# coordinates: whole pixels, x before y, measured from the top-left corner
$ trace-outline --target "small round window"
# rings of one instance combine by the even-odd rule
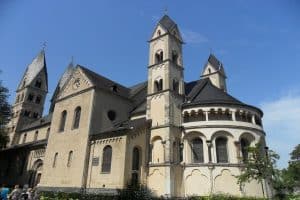
[[[109,110],[107,113],[108,118],[112,121],[116,119],[116,112],[112,110]]]

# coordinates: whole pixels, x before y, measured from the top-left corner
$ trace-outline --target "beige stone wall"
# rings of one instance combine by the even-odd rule
[[[94,90],[90,90],[60,101],[56,103],[52,118],[51,129],[46,152],[45,161],[45,165],[41,181],[40,186],[51,187],[82,187],[84,183],[86,158],[88,147],[88,139],[90,127],[91,115],[93,102]],[[74,111],[79,105],[81,108],[80,124],[78,129],[72,129],[72,126],[74,118]],[[67,112],[67,117],[64,131],[60,133],[59,128],[61,118],[61,114],[65,109]],[[71,166],[67,167],[69,151],[73,151],[73,156]],[[55,168],[53,167],[54,157],[57,152],[58,154]]]
[[[89,161],[89,168],[87,182],[87,188],[106,188],[110,189],[123,188],[124,186],[125,163],[126,163],[125,159],[126,145],[126,136],[121,136],[117,137],[109,137],[105,139],[101,139],[93,141],[91,147],[91,151]],[[111,172],[102,172],[103,153],[103,149],[108,145],[112,147],[112,151]],[[98,159],[98,164],[93,165],[93,159]]]
[[[48,128],[49,130],[50,128],[50,124],[36,129],[32,129],[27,131],[24,131],[20,133],[20,138],[18,143],[21,144],[33,142],[35,141],[47,139]],[[24,139],[26,133],[26,138],[25,143],[24,141],[23,143]],[[36,132],[37,132],[39,133],[36,134]],[[37,135],[37,138],[36,136]]]

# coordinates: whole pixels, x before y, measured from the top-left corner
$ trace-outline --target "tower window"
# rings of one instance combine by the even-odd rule
[[[172,61],[177,64],[178,64],[178,54],[174,49],[172,52]]]
[[[179,93],[179,82],[178,81],[174,79],[173,82],[173,89],[175,92]]]
[[[38,104],[40,104],[41,100],[42,97],[39,95],[36,97],[35,103]]]
[[[17,104],[20,100],[20,95],[17,95],[16,102]]]
[[[26,142],[27,134],[26,132],[23,137],[23,139],[22,143],[25,143]]]
[[[158,37],[159,36],[161,35],[161,31],[159,29],[157,32]]]
[[[208,73],[210,74],[211,73],[211,69],[209,67],[208,69]]]
[[[34,96],[31,92],[28,96],[28,101],[31,102],[33,101],[34,97]]]
[[[33,114],[33,118],[36,118],[34,119],[38,118],[39,114],[35,112]]]
[[[81,107],[77,107],[75,110],[74,114],[73,129],[77,129],[79,126],[81,114]]]
[[[155,64],[157,64],[163,62],[163,52],[164,51],[160,50],[155,54]]]
[[[59,132],[63,132],[65,127],[66,119],[67,115],[67,111],[65,109],[61,114],[60,126],[59,127]]]
[[[157,80],[154,82],[154,91],[157,92],[164,90],[163,89],[163,80],[161,79]]]
[[[34,141],[37,141],[38,137],[38,131],[36,131],[34,137]]]
[[[36,79],[35,86],[35,87],[40,88],[41,88],[42,84],[42,82],[39,78],[37,81]]]
[[[112,147],[108,145],[109,146],[105,146],[103,150],[103,154],[102,167],[102,172],[107,173],[109,173],[111,171],[111,167],[112,153]]]
[[[46,139],[48,139],[50,134],[50,128],[48,128],[46,134]]]
[[[29,117],[30,115],[30,111],[25,110],[24,112],[24,116]]]

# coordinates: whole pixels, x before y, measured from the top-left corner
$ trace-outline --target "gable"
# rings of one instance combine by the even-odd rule
[[[57,99],[61,99],[68,96],[72,95],[89,88],[93,87],[93,85],[92,83],[82,71],[80,68],[76,68],[69,79],[60,91]]]

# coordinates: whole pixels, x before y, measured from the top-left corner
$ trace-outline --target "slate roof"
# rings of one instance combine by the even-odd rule
[[[174,28],[176,27],[176,23],[167,15],[164,15],[160,20],[158,23],[164,27],[167,31],[171,32],[173,29]]]
[[[138,119],[132,120],[128,120],[118,124],[113,127],[107,129],[97,133],[92,134],[92,138],[98,138],[107,137],[106,133],[107,134],[108,134],[111,136],[109,137],[122,135],[126,132],[123,131],[134,130],[146,126],[148,123],[149,122],[145,119],[147,118],[140,118]]]
[[[27,67],[22,79],[23,80],[26,76],[25,87],[31,84],[31,83],[34,79],[43,69],[46,70],[45,73],[47,74],[46,65],[45,54],[45,53],[43,49],[34,59],[31,64]],[[20,89],[22,89],[23,85],[23,81],[22,81],[21,81],[18,87],[18,91]],[[46,85],[48,85],[47,75],[46,77]]]
[[[201,79],[197,81],[190,82],[185,84],[186,92],[186,100],[183,104],[183,107],[186,107],[198,105],[229,105],[233,105],[251,108],[256,110],[262,114],[262,111],[254,106],[248,105],[233,97],[227,93],[213,85],[208,77],[204,79]]]
[[[51,99],[50,112],[53,112],[54,108],[55,100],[61,89],[66,83],[70,78],[74,70],[74,67],[72,62],[71,62],[66,69],[60,79],[53,94]]]
[[[23,131],[37,128],[51,123],[52,117],[52,113],[49,114],[41,118],[36,120],[37,121],[33,121],[33,122],[26,125],[27,126],[22,127],[21,131]]]
[[[225,72],[224,67],[221,61],[218,60],[214,54],[210,54],[208,59],[207,62],[208,63],[214,68],[215,68],[216,71],[220,71],[226,78],[226,76]],[[204,69],[202,70],[205,70],[205,66]]]
[[[85,74],[97,88],[100,88],[109,91],[113,91],[113,87],[116,87],[117,92],[114,94],[117,94],[123,97],[128,98],[129,98],[130,90],[129,88],[125,87],[118,83],[96,73],[82,66],[78,65],[77,65]]]

